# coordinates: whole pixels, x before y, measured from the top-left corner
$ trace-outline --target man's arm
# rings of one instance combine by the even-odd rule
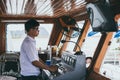
[[[33,61],[32,63],[33,65],[42,69],[44,69],[48,70],[52,72],[56,72],[58,68],[58,67],[54,65],[50,66],[45,65],[43,62],[39,61],[35,60],[37,61]]]

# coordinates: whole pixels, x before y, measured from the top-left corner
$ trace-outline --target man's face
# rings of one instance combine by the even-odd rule
[[[34,37],[38,36],[39,32],[39,27],[37,26],[33,28],[32,27],[30,31],[32,36]]]
[[[88,58],[86,61],[86,67],[90,67],[89,66],[91,63],[91,59]]]
[[[87,59],[86,62],[87,63],[91,63],[91,59]]]

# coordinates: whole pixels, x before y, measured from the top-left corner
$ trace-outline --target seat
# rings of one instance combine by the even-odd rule
[[[3,57],[4,62],[2,62],[2,68],[1,66],[2,70],[2,72],[1,70],[2,75],[10,76],[19,77],[20,73],[20,68],[19,61],[19,57],[15,55],[17,54],[11,54],[13,55],[7,54]]]

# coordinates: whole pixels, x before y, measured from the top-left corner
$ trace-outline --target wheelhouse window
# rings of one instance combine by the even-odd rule
[[[95,51],[101,36],[101,33],[99,32],[93,32],[92,29],[91,24],[90,27],[88,31],[84,42],[81,48],[82,52],[83,50],[87,58],[88,57],[93,57]],[[94,44],[94,45],[93,46],[93,44]]]
[[[73,51],[74,48],[76,44],[74,44],[77,43],[78,38],[80,34],[80,32],[74,31],[73,32],[71,35],[70,41],[76,42],[74,43],[70,42],[69,41],[66,49],[68,51]],[[79,28],[82,29],[85,22],[86,21],[81,21],[77,22]]]
[[[24,24],[8,24],[6,28],[6,39],[7,37],[6,42],[6,50],[7,52],[12,51],[12,52],[16,51],[20,51],[20,47],[22,42],[26,35],[25,33]],[[39,26],[40,31],[38,37],[36,37],[36,47],[37,49],[41,48],[42,49],[46,49],[48,44],[51,33],[53,26],[53,24],[40,24],[40,28]]]
[[[104,58],[101,65],[100,70],[100,74],[111,79],[112,80],[120,80],[120,75],[119,77],[120,71],[120,18],[118,21],[118,26],[119,30],[116,32],[114,32],[111,40],[111,44],[109,45]]]

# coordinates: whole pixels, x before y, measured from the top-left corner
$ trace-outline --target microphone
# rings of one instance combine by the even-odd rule
[[[71,28],[76,31],[79,31],[79,28],[75,27]]]
[[[61,40],[61,43],[70,42],[74,43],[79,47],[79,51],[76,52],[75,55],[82,55],[83,54],[83,50],[82,52],[80,47],[76,42],[72,41]]]
[[[67,41],[65,40],[61,40],[61,43],[65,43]]]

